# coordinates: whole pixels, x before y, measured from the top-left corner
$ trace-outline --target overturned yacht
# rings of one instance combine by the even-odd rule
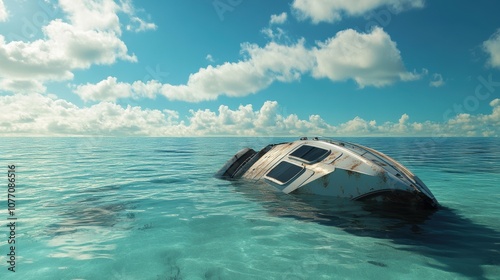
[[[279,189],[285,193],[300,193],[349,198],[353,200],[373,200],[394,203],[403,203],[411,206],[437,208],[439,204],[432,193],[421,180],[402,165],[381,152],[359,145],[345,142],[314,138],[302,138],[296,141],[269,145],[258,152],[249,148],[242,149],[234,156],[216,173],[216,177],[229,180],[242,179],[253,181],[263,181]]]

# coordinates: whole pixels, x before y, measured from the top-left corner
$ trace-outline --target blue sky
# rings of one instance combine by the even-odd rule
[[[500,4],[496,1],[348,0],[305,0],[271,1],[230,0],[180,1],[82,0],[0,0],[0,135],[9,136],[200,136],[239,135],[290,136],[308,135],[331,136],[500,136]]]

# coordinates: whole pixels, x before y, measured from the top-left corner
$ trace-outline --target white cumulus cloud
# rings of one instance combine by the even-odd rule
[[[431,82],[428,84],[432,87],[440,87],[444,85],[445,83],[445,82],[441,74],[436,73],[434,74],[433,74]]]
[[[384,30],[378,27],[373,29],[371,33],[363,34],[351,29],[338,32],[336,36],[331,38],[312,51],[317,61],[317,65],[312,72],[315,77],[326,77],[335,81],[339,80],[354,79],[360,87],[369,86],[374,86],[378,87],[388,85],[400,80],[406,81],[421,78],[418,74],[407,72],[404,67],[400,52],[397,48],[396,44]]]
[[[140,32],[150,30],[155,30],[157,29],[157,25],[153,23],[144,21],[143,19],[134,16],[130,19],[131,23],[127,25],[127,30],[131,31]]]
[[[3,0],[0,0],[0,22],[3,22],[7,20],[8,18],[8,12],[4,4]]]
[[[121,32],[119,20],[117,13],[120,8],[113,0],[91,0],[87,1],[81,0],[59,0],[59,4],[62,9],[67,15],[73,27],[80,30],[93,30],[110,31],[115,33],[119,33]]]
[[[419,79],[422,75],[406,71],[399,50],[388,34],[382,28],[375,28],[369,33],[360,33],[351,29],[338,32],[337,35],[311,48],[306,47],[304,38],[293,44],[280,44],[272,41],[263,47],[247,43],[242,45],[242,52],[246,58],[237,62],[226,62],[222,64],[199,69],[196,73],[190,74],[186,84],[174,85],[165,83],[157,93],[163,95],[171,100],[179,100],[193,102],[217,99],[221,95],[236,97],[244,96],[255,93],[270,86],[274,82],[290,82],[299,80],[304,74],[310,74],[315,78],[327,78],[333,81],[341,81],[351,79],[355,80],[360,87],[371,86],[379,87],[389,85],[399,81],[408,81]],[[85,85],[84,91],[77,89],[76,93],[81,96],[87,96],[87,100],[114,100],[121,97],[127,97],[132,94],[122,94],[123,90],[110,90],[104,91],[99,89],[103,82],[94,85],[90,84]],[[141,93],[137,92],[137,96],[150,96]],[[124,86],[115,82],[117,86]],[[83,92],[95,92],[89,94]]]
[[[270,24],[284,24],[286,22],[287,18],[287,13],[285,12],[282,13],[278,15],[274,15],[276,14],[271,15]]]
[[[129,31],[139,32],[151,30],[156,30],[158,26],[154,23],[145,21],[145,20],[137,16],[137,12],[132,3],[132,0],[121,0],[120,2],[121,6],[120,9],[130,17],[130,23],[127,24],[126,29]]]
[[[248,59],[236,62],[227,62],[223,64],[199,69],[199,71],[189,76],[188,82],[184,85],[175,85],[165,84],[162,89],[162,94],[172,100],[179,100],[195,102],[199,101],[216,99],[219,95],[236,96],[243,96],[257,92],[262,89],[268,87],[273,81],[291,81],[300,78],[301,74],[309,70],[314,63],[310,56],[309,51],[305,48],[303,40],[294,45],[288,46],[279,44],[272,42],[261,48],[256,45],[250,44],[243,44],[242,52],[248,55]]]
[[[299,19],[311,19],[312,23],[327,22],[335,22],[341,20],[343,16],[360,16],[379,8],[385,7],[394,13],[413,8],[422,8],[425,4],[424,0],[358,0],[354,1],[350,0],[294,0],[292,7]]]
[[[483,48],[485,52],[489,55],[488,64],[492,67],[500,68],[500,30],[499,28],[487,41],[483,42]]]
[[[121,60],[133,62],[137,61],[135,54],[129,54],[127,46],[121,39],[121,24],[117,13],[124,12],[131,17],[131,22],[137,21],[132,9],[130,1],[121,1],[119,6],[114,0],[60,0],[58,3],[65,16],[64,19],[53,19],[47,25],[42,27],[43,38],[28,42],[22,41],[13,41],[7,42],[4,37],[0,34],[0,83],[9,85],[3,89],[18,92],[28,91],[34,88],[38,91],[44,88],[43,84],[47,81],[56,80],[68,80],[74,77],[73,71],[77,69],[87,69],[93,65],[109,65]],[[140,26],[147,23],[142,22],[138,28],[147,29],[153,26]],[[20,88],[24,84],[27,88]]]
[[[121,98],[139,98],[143,97],[152,98],[159,94],[162,86],[159,82],[152,80],[147,82],[137,81],[131,84],[128,83],[118,82],[116,77],[111,77],[111,76],[106,79],[101,81],[96,84],[92,84],[88,83],[83,85],[74,86],[73,92],[77,94],[83,101],[115,101]]]
[[[215,62],[215,61],[212,55],[211,54],[207,54],[205,58],[208,62],[212,63]]]

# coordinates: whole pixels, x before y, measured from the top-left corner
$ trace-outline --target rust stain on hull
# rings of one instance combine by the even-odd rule
[[[356,161],[350,168],[351,171],[354,170],[362,164],[362,162],[360,161]]]

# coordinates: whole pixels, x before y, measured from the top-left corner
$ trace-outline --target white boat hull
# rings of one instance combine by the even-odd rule
[[[303,139],[292,142],[270,145],[258,152],[248,149],[242,150],[229,160],[223,168],[217,172],[216,176],[225,179],[241,179],[249,181],[263,181],[286,193],[303,193],[359,200],[371,199],[385,202],[424,205],[434,208],[438,206],[437,200],[421,180],[398,162],[379,152],[369,148],[345,142],[314,139]]]

